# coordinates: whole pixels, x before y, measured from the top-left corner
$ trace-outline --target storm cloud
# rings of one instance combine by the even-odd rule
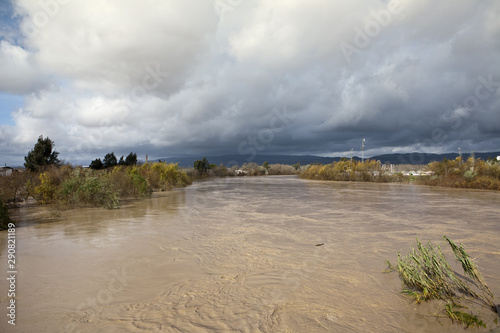
[[[143,160],[146,153],[152,158],[189,154],[197,155],[244,154],[303,154],[340,155],[360,147],[362,138],[366,138],[367,155],[396,152],[447,152],[461,150],[500,151],[500,3],[494,0],[442,2],[436,1],[329,1],[185,0],[181,1],[89,0],[83,2],[67,0],[13,0],[9,6],[11,21],[0,26],[0,91],[7,95],[23,97],[22,105],[12,110],[8,120],[0,118],[0,155],[8,163],[22,163],[22,158],[42,134],[54,140],[62,158],[74,163],[85,163],[110,151],[120,155],[136,152]]]

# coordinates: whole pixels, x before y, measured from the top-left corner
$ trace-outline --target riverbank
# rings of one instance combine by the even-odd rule
[[[157,163],[145,163],[139,166],[117,166],[102,170],[93,170],[89,168],[75,167],[68,165],[46,167],[38,172],[22,171],[16,171],[9,175],[0,177],[0,199],[1,203],[0,210],[0,229],[4,229],[10,219],[6,208],[25,203],[31,200],[41,205],[49,205],[53,211],[82,207],[102,207],[111,209],[120,207],[120,201],[129,198],[145,198],[150,197],[153,191],[164,191],[186,186],[192,183],[192,178],[188,176],[186,172],[180,169],[177,164],[155,162]]]
[[[454,160],[444,160],[440,162],[433,162],[425,166],[420,170],[414,173],[408,172],[393,172],[390,167],[381,164],[379,161],[367,160],[363,162],[359,161],[352,161],[345,159],[331,164],[323,165],[311,165],[300,173],[299,178],[317,180],[370,182],[395,183],[411,183],[423,185],[447,187],[491,190],[500,191],[500,164],[496,161],[484,161],[480,159],[469,158],[465,162],[458,158]]]

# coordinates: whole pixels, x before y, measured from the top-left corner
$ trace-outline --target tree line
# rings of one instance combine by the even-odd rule
[[[132,152],[125,158],[122,155],[118,161],[113,151],[105,155],[103,161],[99,158],[93,160],[89,166],[90,168],[95,170],[106,169],[112,167],[119,166],[117,165],[124,166],[135,166],[138,162],[137,158],[137,154]]]
[[[60,166],[61,162],[58,157],[59,153],[54,150],[55,145],[53,140],[47,137],[40,136],[33,149],[28,152],[27,156],[24,157],[25,161],[24,165],[27,170],[35,172],[46,166]],[[105,169],[116,166],[133,166],[138,163],[137,154],[132,152],[125,157],[121,156],[119,161],[113,152],[106,154],[102,160],[98,158],[92,161],[89,167],[95,170]]]

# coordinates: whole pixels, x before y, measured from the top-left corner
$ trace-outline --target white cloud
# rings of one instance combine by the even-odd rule
[[[4,92],[15,94],[22,94],[41,87],[46,84],[42,80],[47,78],[43,77],[42,72],[38,67],[31,54],[24,49],[5,40],[0,40],[0,90]]]
[[[194,67],[197,57],[203,56],[208,41],[208,37],[216,28],[217,18],[209,2],[195,1],[147,1],[139,2],[132,0],[104,2],[93,0],[84,2],[70,1],[53,8],[46,23],[29,35],[25,43],[28,48],[32,50],[40,65],[56,75],[70,79],[78,89],[92,90],[104,88],[106,93],[114,93],[140,85],[147,74],[146,67],[159,65],[161,72],[166,72],[170,74],[169,80],[161,86],[166,90],[178,88],[188,74]],[[26,32],[36,26],[36,15],[45,12],[38,2],[22,0],[16,2],[19,12],[27,23]]]

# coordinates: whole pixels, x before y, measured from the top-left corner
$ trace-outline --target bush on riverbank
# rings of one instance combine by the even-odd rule
[[[486,161],[470,157],[465,161],[458,157],[454,160],[449,160],[445,159],[440,162],[433,162],[427,165],[428,170],[432,172],[432,175],[428,176],[419,177],[418,182],[419,184],[450,187],[493,190],[500,191],[500,164],[495,160]]]
[[[8,229],[8,224],[12,222],[9,215],[7,208],[7,207],[4,203],[1,197],[0,198],[0,230],[4,230]]]
[[[340,161],[325,165],[319,164],[310,165],[309,167],[300,173],[299,177],[306,179],[320,180],[343,181],[382,182],[408,182],[410,178],[399,173],[390,174],[387,169],[383,168],[380,162],[372,160],[360,161],[345,159],[341,159]]]
[[[211,167],[205,172],[201,173],[194,169],[187,171],[189,177],[195,180],[213,177],[223,177],[246,176],[280,175],[295,175],[300,172],[294,166],[282,164],[271,164],[265,163],[262,165],[253,162],[249,162],[240,166],[236,165],[229,167],[227,167],[222,164],[218,166],[210,164]]]
[[[112,170],[109,174],[110,179],[115,189],[121,197],[132,197],[136,198],[141,197],[150,197],[152,192],[151,188],[146,179],[139,171],[137,167],[133,166],[132,167],[116,166]]]
[[[113,183],[109,174],[105,173],[98,173],[89,169],[76,168],[76,169],[72,171],[69,178],[61,184],[58,194],[58,198],[61,202],[70,206],[89,206],[104,207],[110,209],[119,207],[119,193]]]
[[[250,176],[273,175],[295,175],[299,173],[298,169],[291,165],[279,164],[272,164],[264,163],[263,165],[259,165],[251,162],[252,163],[246,163],[241,166],[235,170],[237,174],[239,169],[245,173],[243,174]]]
[[[270,164],[268,169],[267,172],[268,175],[294,175],[299,174],[299,170],[298,169],[291,165],[279,164]]]
[[[4,203],[8,204],[14,202],[23,200],[27,195],[26,189],[27,173],[15,170],[8,176],[0,176],[0,196],[3,197]]]
[[[53,166],[41,168],[38,172],[28,171],[24,171],[26,180],[25,187],[25,195],[24,199],[31,197],[41,204],[50,204],[56,202],[58,199],[58,194],[61,184],[70,177],[73,168],[67,164],[63,166]]]
[[[148,180],[149,186],[153,189],[161,190],[163,191],[172,189],[178,187],[184,187],[192,183],[192,179],[183,171],[179,167],[177,163],[156,162],[158,163],[144,163],[137,171],[144,176]]]
[[[117,166],[103,170],[95,170],[79,167],[74,168],[68,165],[41,168],[38,172],[22,171],[16,172],[9,176],[0,177],[0,183],[2,190],[4,202],[15,202],[25,200],[30,197],[40,204],[55,204],[66,207],[77,206],[100,206],[108,208],[114,208],[119,206],[119,199],[134,197],[149,197],[153,190],[168,190],[178,187],[184,187],[192,181],[184,171],[180,170],[177,164],[160,162],[156,163],[146,163],[140,166]]]
[[[406,176],[401,173],[390,173],[388,167],[382,166],[380,162],[368,160],[363,162],[344,159],[334,163],[325,165],[317,164],[311,165],[300,173],[300,178],[318,180],[348,181],[389,182],[415,182],[416,184],[462,188],[494,190],[500,190],[500,165],[497,161],[491,160],[485,161],[471,157],[462,162],[461,158],[450,160],[445,159],[440,162],[433,162],[425,166],[418,168],[422,171],[428,171],[429,175],[411,176]]]

